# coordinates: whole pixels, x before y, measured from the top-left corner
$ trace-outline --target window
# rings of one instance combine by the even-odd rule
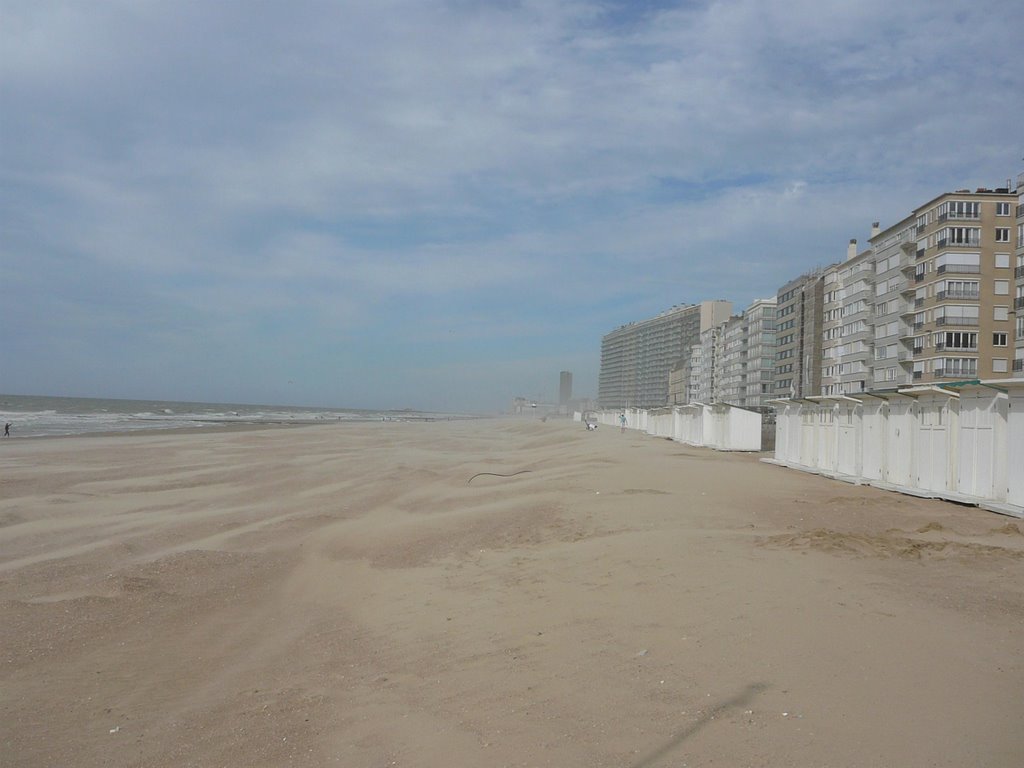
[[[1017,315],[1016,320],[1016,333],[1015,338],[1018,340],[1024,340],[1024,313],[1022,313]]]
[[[995,229],[995,241],[997,242],[1008,243],[1010,240],[1010,227],[1001,227]]]
[[[1003,347],[1007,346],[1007,333],[1003,332],[997,332],[993,334],[993,346],[999,347]]]
[[[979,218],[979,210],[980,206],[979,202],[973,201],[950,201],[939,206],[939,212],[940,218],[946,217],[952,219],[975,219]]]
[[[936,367],[935,372],[936,376],[974,376],[977,372],[977,358],[947,358],[935,362],[943,367]]]
[[[979,335],[975,332],[948,332],[936,334],[936,348],[973,350],[977,349],[978,344],[977,340]]]
[[[948,306],[941,306],[935,310],[935,320],[940,324],[959,324],[978,325],[979,309],[977,306],[963,305],[950,305]]]
[[[972,227],[949,227],[939,232],[939,242],[936,244],[941,247],[945,245],[969,245],[976,246],[980,244],[981,229]]]
[[[994,295],[1009,295],[1009,280],[994,280]]]
[[[944,273],[976,274],[980,272],[980,253],[946,253],[941,255],[935,260],[936,270],[939,274]]]
[[[996,216],[1009,216],[1010,212],[1011,204],[1008,202],[996,202]]]
[[[1005,306],[995,306],[994,309],[994,313],[993,317],[995,321],[1004,321],[1008,320],[1009,308]]]
[[[996,268],[1009,268],[1010,264],[1010,255],[1007,253],[996,253],[995,256],[995,264]]]
[[[939,284],[939,299],[979,299],[980,283],[976,281],[950,280],[946,280]]]
[[[996,358],[998,359],[993,359],[992,365],[992,369],[994,373],[1004,373],[1008,371],[1008,360],[1004,358],[1000,359]]]

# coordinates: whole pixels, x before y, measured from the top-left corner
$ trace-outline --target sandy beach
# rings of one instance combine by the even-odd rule
[[[0,453],[0,766],[244,766],[453,767],[853,766],[1020,766],[1024,745],[1024,523],[981,510],[853,486],[760,463],[757,456],[720,454],[630,432],[553,422],[489,421],[340,425],[230,432],[4,441]]]

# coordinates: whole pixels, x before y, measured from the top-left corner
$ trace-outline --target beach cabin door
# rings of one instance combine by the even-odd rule
[[[950,398],[940,397],[936,398],[920,398],[915,434],[915,457],[917,461],[917,487],[924,490],[943,491],[948,489],[949,473],[948,469],[949,459],[948,449],[950,422],[955,404]]]
[[[849,402],[843,402],[836,411],[836,416],[838,423],[838,452],[836,468],[838,474],[859,477],[860,473],[861,441],[862,435],[861,431],[863,407]]]
[[[888,414],[888,403],[870,402],[863,405],[862,418],[862,476],[869,480],[879,480],[883,478],[885,458],[885,444],[884,429]]]
[[[888,418],[884,422],[886,444],[885,448],[886,464],[885,479],[888,483],[899,486],[910,486],[914,484],[912,477],[914,460],[913,413],[915,407],[908,399],[900,399],[889,402]]]
[[[998,417],[999,395],[989,389],[976,392],[964,392],[960,400],[958,489],[961,493],[992,500],[996,492],[994,481],[997,467],[996,446],[996,421]]]

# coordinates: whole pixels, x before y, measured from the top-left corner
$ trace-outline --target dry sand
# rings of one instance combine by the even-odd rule
[[[1024,753],[1024,539],[1019,522],[980,510],[852,486],[759,463],[756,456],[719,454],[637,434],[551,422],[484,421],[453,423],[338,425],[243,432],[4,441],[0,448],[0,766],[350,766],[355,767],[640,766],[1021,766]]]

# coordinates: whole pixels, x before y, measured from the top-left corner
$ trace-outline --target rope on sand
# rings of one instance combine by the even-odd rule
[[[510,477],[531,472],[531,470],[522,470],[509,474],[505,474],[486,472],[481,472],[474,475],[466,482],[468,486],[476,477],[483,476]]]

